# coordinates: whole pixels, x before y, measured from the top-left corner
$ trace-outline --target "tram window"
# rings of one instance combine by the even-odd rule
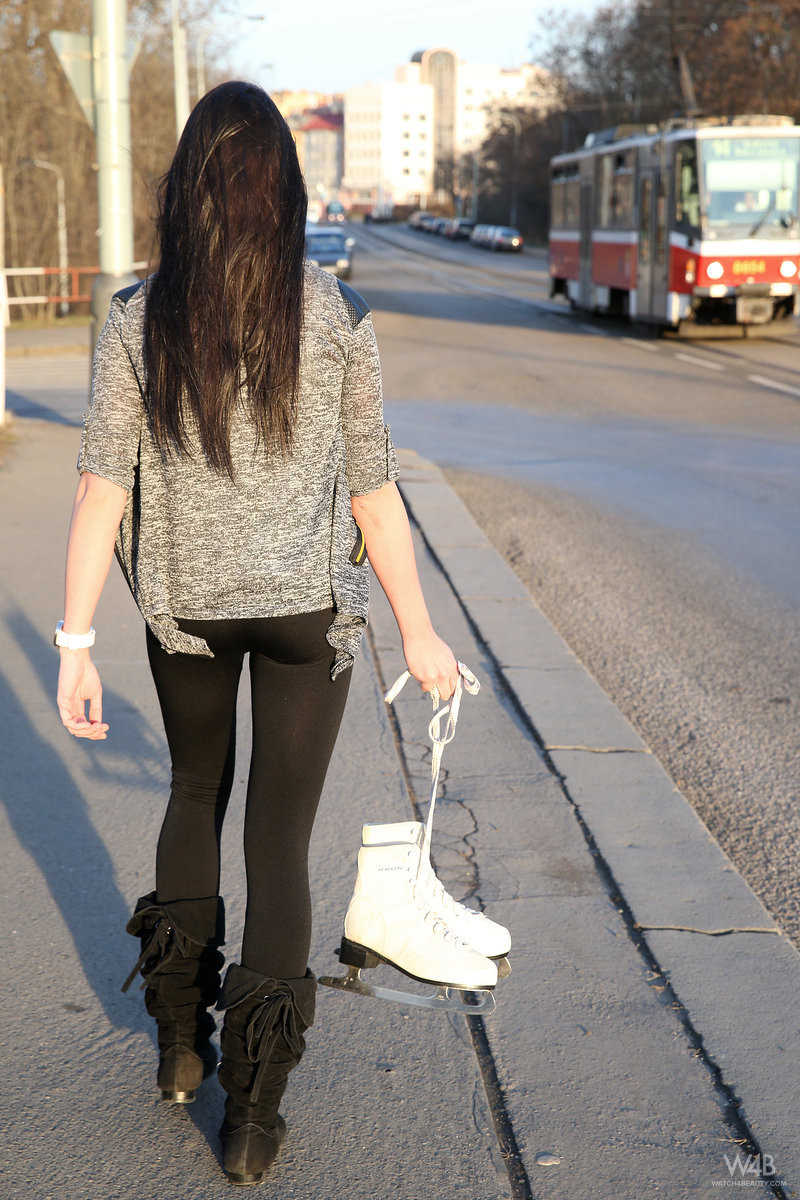
[[[705,212],[712,230],[719,234],[727,228],[752,229],[752,235],[762,237],[785,236],[788,230],[796,237],[798,193],[798,168],[800,164],[800,145],[797,139],[765,136],[757,136],[708,139],[702,143],[701,158]]]
[[[577,166],[573,167],[568,166],[554,170],[551,183],[551,216],[550,220],[553,227],[572,227],[577,228],[579,216],[579,195],[580,183]]]
[[[676,225],[697,227],[700,223],[700,202],[696,142],[688,141],[681,144],[677,149],[675,162],[676,196]]]
[[[563,226],[564,205],[563,200],[564,185],[563,178],[554,173],[551,184],[551,206],[550,221],[552,226],[557,227]]]
[[[624,153],[615,155],[614,160],[613,187],[611,209],[612,224],[618,228],[630,227],[633,223],[634,199],[634,151],[630,150]]]
[[[609,212],[611,188],[611,155],[605,154],[598,157],[596,164],[596,204],[595,223],[600,228],[607,228],[610,224]]]
[[[603,154],[597,160],[596,182],[597,210],[595,216],[598,228],[630,228],[633,223],[634,171],[634,151]]]
[[[651,216],[652,186],[650,178],[642,178],[640,188],[639,225],[639,260],[642,265],[650,264],[651,259]]]
[[[656,226],[655,259],[656,263],[663,264],[666,258],[666,219],[667,203],[664,177],[660,176],[656,198]]]
[[[578,228],[579,219],[580,178],[576,175],[565,182],[564,189],[564,226]]]

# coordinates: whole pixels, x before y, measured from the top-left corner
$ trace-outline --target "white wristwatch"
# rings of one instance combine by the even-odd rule
[[[71,649],[78,649],[91,647],[95,643],[96,633],[94,628],[90,627],[88,633],[83,634],[65,633],[63,630],[63,620],[58,622],[54,635],[54,645],[58,647],[63,647]]]

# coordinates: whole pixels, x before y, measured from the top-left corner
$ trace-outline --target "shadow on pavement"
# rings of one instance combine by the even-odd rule
[[[451,304],[440,290],[388,290],[371,286],[367,283],[362,288],[357,282],[353,285],[364,297],[372,310],[376,312],[400,314],[417,318],[432,318],[472,323],[484,326],[503,326],[535,329],[540,319],[540,314],[527,301],[496,295],[492,292],[454,292]],[[487,301],[497,302],[490,306]]]
[[[9,411],[19,418],[24,419],[36,419],[79,428],[83,425],[82,417],[61,413],[57,409],[33,400],[18,392],[8,389],[6,393],[6,404]]]
[[[155,1035],[141,1002],[121,996],[119,989],[138,952],[138,943],[123,932],[132,908],[116,882],[117,871],[112,855],[94,824],[87,803],[61,755],[38,730],[10,677],[0,670],[0,708],[9,716],[12,732],[7,751],[0,760],[0,798],[19,843],[35,863],[70,934],[82,968],[111,1025],[117,1028],[144,1029]],[[104,711],[125,708],[126,742],[124,752],[111,767],[92,752],[93,746],[80,744],[99,789],[132,788],[139,784],[152,787],[157,778],[163,787],[163,768],[157,773],[150,767],[155,751],[164,756],[152,733],[129,703],[108,689],[104,693]],[[5,619],[11,637],[23,652],[46,694],[54,691],[55,673],[49,647],[23,611],[13,609]]]
[[[19,843],[35,863],[70,934],[80,964],[112,1027],[147,1033],[153,1043],[151,1056],[153,1087],[157,1068],[156,1025],[145,1010],[141,979],[137,976],[126,995],[121,995],[121,985],[138,954],[138,941],[124,933],[133,906],[116,885],[117,870],[112,855],[94,824],[86,801],[58,752],[38,733],[10,679],[0,671],[0,709],[15,714],[14,752],[3,755],[0,764],[0,798]],[[119,746],[112,766],[90,743],[76,742],[85,757],[87,773],[98,791],[163,788],[166,804],[165,747],[127,698],[104,687],[104,713],[115,728],[124,728],[124,746]],[[15,609],[6,618],[8,629],[47,693],[54,691],[55,673],[49,645],[23,612]],[[220,1162],[218,1131],[223,1117],[224,1095],[214,1076],[203,1084],[193,1105],[179,1106],[208,1142]]]

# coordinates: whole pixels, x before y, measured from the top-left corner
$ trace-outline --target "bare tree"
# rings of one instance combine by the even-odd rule
[[[56,266],[58,262],[55,175],[36,167],[31,160],[44,160],[59,166],[64,176],[70,265],[85,266],[97,265],[97,190],[94,137],[50,44],[49,33],[55,30],[90,33],[91,25],[91,0],[4,0],[0,12],[0,56],[4,65],[0,85],[0,158],[6,169],[6,256],[8,266]],[[134,187],[134,251],[137,259],[148,260],[152,251],[153,183],[167,168],[175,146],[170,0],[131,0],[130,28],[141,47],[131,75],[131,126]],[[191,38],[211,27],[212,0],[182,0],[182,14]],[[26,283],[12,279],[16,295],[41,293],[41,281]],[[220,66],[207,72],[211,83],[225,77]]]
[[[692,82],[698,113],[722,117],[745,113],[772,113],[800,117],[800,4],[795,0],[625,0],[600,6],[590,18],[566,15],[560,10],[549,11],[540,21],[540,31],[532,40],[533,57],[551,72],[559,110],[537,118],[519,111],[524,126],[518,172],[520,226],[527,235],[544,240],[547,232],[548,162],[555,152],[580,146],[588,133],[612,126],[651,124],[686,115],[688,100],[685,83]],[[512,131],[501,124],[491,131],[481,151],[486,165],[480,203],[481,220],[507,220]]]

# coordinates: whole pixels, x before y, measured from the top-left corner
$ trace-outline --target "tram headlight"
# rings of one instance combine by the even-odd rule
[[[789,279],[794,277],[798,271],[798,266],[796,262],[789,260],[784,260],[780,266],[780,273],[783,278]]]
[[[697,265],[696,259],[692,258],[687,260],[685,268],[685,283],[693,284],[696,281]]]
[[[718,261],[714,261],[709,263],[706,269],[706,273],[709,279],[718,280],[723,276],[724,272],[723,264]]]

